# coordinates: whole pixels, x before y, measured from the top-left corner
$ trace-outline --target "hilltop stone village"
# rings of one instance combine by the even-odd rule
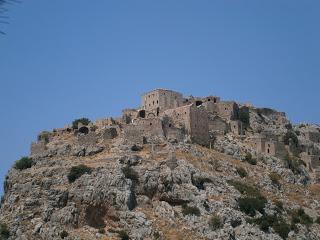
[[[163,89],[156,89],[141,95],[141,105],[134,109],[124,109],[119,117],[99,119],[95,121],[84,118],[77,119],[63,128],[40,132],[31,147],[30,155],[17,160],[8,173],[3,184],[5,193],[0,202],[0,239],[17,240],[37,239],[94,240],[214,240],[283,240],[316,240],[320,239],[320,126],[306,123],[292,125],[284,113],[268,108],[260,108],[231,101],[226,101],[215,95],[204,97],[185,96],[179,92]]]
[[[181,142],[188,142],[227,152],[225,144],[236,145],[237,150],[230,152],[238,158],[243,158],[249,154],[258,159],[264,156],[274,157],[282,159],[292,158],[303,161],[313,179],[317,180],[320,173],[320,127],[313,125],[303,124],[293,127],[284,113],[267,108],[257,108],[249,104],[240,104],[233,101],[223,101],[219,96],[197,97],[184,97],[181,93],[164,89],[156,89],[142,95],[140,108],[134,109],[124,109],[121,117],[102,119],[84,124],[80,121],[76,127],[67,126],[61,129],[56,129],[52,132],[43,132],[39,134],[38,141],[31,145],[31,156],[48,153],[48,144],[57,137],[69,136],[76,136],[73,140],[78,145],[91,147],[98,146],[103,149],[114,139],[122,139],[125,143],[141,147],[145,144],[159,144],[165,141],[173,144]],[[77,154],[86,154],[82,148]],[[70,152],[72,147],[68,146],[66,150]]]

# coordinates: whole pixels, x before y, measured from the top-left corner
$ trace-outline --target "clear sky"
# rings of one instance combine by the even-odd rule
[[[285,112],[294,123],[302,121],[320,123],[319,97],[320,79],[320,1],[316,0],[271,0],[267,1],[253,0],[234,1],[218,0],[163,0],[159,1],[141,0],[110,0],[106,1],[58,0],[53,1],[33,0],[9,6],[10,25],[0,25],[0,29],[6,32],[6,36],[0,36],[0,171],[1,183],[7,171],[16,159],[29,154],[29,145],[40,131],[61,127],[82,116],[92,119],[119,115],[122,108],[138,106],[141,93],[157,87],[174,89],[187,95],[202,96],[213,94],[219,95],[224,99],[234,99],[241,102],[250,102],[256,105],[274,108]]]

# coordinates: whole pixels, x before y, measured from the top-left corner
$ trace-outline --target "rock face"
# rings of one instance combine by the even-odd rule
[[[246,122],[245,135],[239,134],[239,131],[227,131],[228,124],[223,120],[223,131],[216,131],[216,122],[211,122],[211,144],[205,147],[192,143],[192,138],[185,135],[184,127],[175,128],[169,118],[157,119],[144,119],[141,125],[149,128],[130,129],[136,125],[128,125],[135,116],[136,110],[126,110],[123,118],[100,120],[77,128],[73,126],[39,134],[38,141],[32,144],[30,156],[21,160],[8,172],[4,185],[5,194],[1,200],[0,217],[0,239],[21,240],[46,239],[67,239],[71,240],[100,239],[160,239],[184,240],[199,239],[247,240],[264,239],[320,239],[320,189],[314,169],[319,165],[315,158],[319,153],[319,127],[310,125],[290,126],[283,114],[269,109],[258,109],[250,107],[247,112],[250,119]],[[251,138],[264,131],[269,142],[258,141],[268,146],[277,141],[285,142],[289,155],[282,158],[252,144]],[[166,129],[160,134],[152,134],[154,125]],[[182,138],[171,138],[179,130]],[[198,98],[192,100],[196,103],[201,102]],[[215,104],[218,99],[211,97]]]
[[[290,211],[302,207],[313,214],[314,218],[318,217],[320,208],[318,191],[320,188],[316,185],[303,186],[299,181],[300,175],[294,174],[274,159],[262,159],[253,165],[219,152],[195,145],[184,143],[173,145],[168,143],[161,145],[162,151],[154,152],[155,146],[144,144],[143,149],[137,152],[114,143],[108,150],[96,151],[92,154],[77,155],[69,150],[69,155],[56,153],[52,156],[33,156],[33,167],[22,170],[10,169],[5,184],[5,195],[2,202],[0,220],[8,225],[11,233],[11,239],[125,239],[124,232],[132,239],[282,239],[271,227],[268,231],[263,231],[256,225],[247,220],[251,217],[239,209],[240,192],[229,183],[230,179],[256,184],[267,197],[266,212],[273,212],[276,207],[274,199],[283,202],[284,208],[282,215],[290,223]],[[310,225],[297,224],[297,230],[288,232],[291,239],[320,239],[320,226],[315,223]],[[69,182],[67,177],[72,166],[84,164],[93,168],[91,173],[82,175],[73,182]],[[269,177],[269,172],[278,172],[282,177],[279,186],[274,185]],[[248,175],[244,180],[236,173],[239,167],[246,169]],[[219,219],[219,224],[213,227],[210,221],[214,215]],[[197,211],[186,213],[186,206]],[[69,149],[62,145],[60,149]]]

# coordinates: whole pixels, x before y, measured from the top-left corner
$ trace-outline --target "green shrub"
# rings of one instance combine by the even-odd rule
[[[4,240],[9,238],[10,236],[10,232],[6,224],[5,223],[1,223],[0,221],[0,239],[2,240],[2,239]]]
[[[209,221],[209,227],[214,231],[221,228],[222,226],[222,222],[219,216],[215,215],[211,217]]]
[[[129,240],[130,239],[129,236],[126,231],[122,230],[118,232],[119,236],[121,240]]]
[[[33,162],[31,158],[26,157],[22,157],[20,160],[16,161],[14,167],[19,170],[23,170],[29,168],[31,168],[33,164]]]
[[[244,197],[238,199],[239,206],[240,210],[247,214],[251,216],[255,216],[256,211],[259,211],[260,213],[264,213],[264,208],[267,201],[265,197],[261,195],[260,191],[255,187],[250,185],[248,185],[239,181],[233,181],[232,180],[228,181],[228,185],[229,184],[236,188]]]
[[[240,210],[250,216],[255,216],[256,212],[257,211],[263,214],[264,213],[264,209],[267,202],[266,198],[262,197],[247,197],[239,198],[238,201]]]
[[[137,181],[139,180],[139,176],[137,172],[131,167],[129,166],[124,166],[126,167],[122,168],[122,171],[126,178],[131,179],[131,180],[136,182]]]
[[[290,231],[290,225],[286,223],[283,219],[282,219],[277,222],[272,225],[274,226],[272,226],[274,230],[278,235],[284,239],[287,239],[288,235]]]
[[[293,145],[297,147],[299,143],[298,137],[297,136],[295,132],[291,130],[288,130],[284,136],[283,139],[283,143],[284,141],[285,145],[289,145],[290,141],[290,138],[291,140],[293,144]]]
[[[88,118],[79,118],[81,119],[77,119],[72,122],[72,128],[74,129],[78,129],[78,124],[81,123],[86,126],[91,122]]]
[[[67,231],[63,230],[60,234],[61,239],[67,238],[69,235]]]
[[[240,181],[228,180],[227,183],[232,186],[236,189],[242,194],[248,196],[257,197],[261,196],[261,195],[258,189],[255,187],[251,185],[249,185]]]
[[[248,222],[251,223],[258,225],[259,225],[260,229],[265,232],[269,232],[269,228],[271,228],[272,227],[277,234],[284,239],[286,239],[287,238],[290,231],[290,225],[285,222],[282,218],[277,215],[263,215],[262,217],[254,219],[249,219]]]
[[[299,174],[301,173],[300,166],[305,165],[305,163],[300,159],[295,157],[291,157],[288,153],[284,158],[283,160],[284,162],[285,167],[289,168],[294,174]]]
[[[299,223],[307,226],[311,225],[313,223],[313,219],[308,215],[305,212],[301,207],[300,209],[292,211],[291,215],[292,225]]]
[[[257,164],[257,160],[253,158],[251,153],[248,152],[248,154],[247,152],[244,160],[245,161],[252,165],[256,165]]]
[[[103,234],[105,234],[106,233],[104,228],[100,228],[98,231],[98,233]]]
[[[318,218],[315,220],[315,223],[320,224],[320,217],[316,217]]]
[[[282,212],[284,209],[283,204],[284,203],[278,200],[276,200],[273,202],[276,207],[277,212]]]
[[[182,212],[184,216],[189,215],[193,215],[200,216],[200,211],[198,207],[194,206],[188,206],[187,204],[183,204],[182,207]]]
[[[278,174],[274,172],[273,172],[269,174],[269,177],[273,185],[278,186],[276,187],[280,187],[281,184],[280,183],[281,176]]]
[[[91,168],[85,165],[80,165],[72,167],[68,175],[68,179],[71,184],[73,182],[84,174],[91,174],[92,170]]]
[[[239,168],[236,168],[236,170],[238,174],[241,178],[243,178],[247,176],[247,173],[245,169],[241,167],[237,167]]]
[[[285,128],[289,130],[293,130],[291,129],[293,128],[291,123],[289,123],[285,125]]]
[[[249,108],[247,107],[241,107],[239,110],[239,120],[244,123],[244,126],[247,127],[250,125],[250,119]]]

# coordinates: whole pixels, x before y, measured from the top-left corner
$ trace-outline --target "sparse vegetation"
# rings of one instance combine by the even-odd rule
[[[277,212],[279,212],[279,213],[283,211],[284,209],[283,204],[284,203],[279,200],[276,200],[273,202],[276,207]]]
[[[300,174],[301,172],[300,167],[301,165],[305,165],[305,163],[300,159],[296,157],[290,156],[288,153],[284,158],[283,160],[286,167],[290,169],[294,174]]]
[[[320,217],[316,217],[318,218],[315,220],[315,223],[320,224]]]
[[[72,128],[74,129],[78,129],[78,124],[81,123],[86,126],[91,122],[88,118],[79,118],[81,119],[77,119],[72,122]]]
[[[182,207],[182,212],[184,216],[189,215],[201,216],[200,215],[200,211],[198,207],[194,206],[188,206],[187,204],[183,204]]]
[[[305,212],[301,207],[300,209],[292,211],[291,216],[291,221],[292,225],[294,225],[298,223],[308,226],[312,224],[313,223],[313,219],[308,215]]]
[[[240,210],[247,214],[251,216],[255,216],[256,212],[257,211],[258,211],[263,214],[265,205],[267,202],[266,198],[263,196],[261,194],[257,188],[253,186],[237,181],[228,181],[228,185],[229,184],[236,188],[244,197],[238,199],[239,206]]]
[[[255,219],[251,219],[247,221],[250,223],[251,223],[259,225],[260,229],[265,232],[269,232],[269,228],[272,227],[277,234],[284,239],[286,239],[288,236],[289,231],[290,233],[290,225],[285,222],[284,219],[277,215],[263,215],[262,217]]]
[[[289,145],[290,141],[291,139],[291,141],[293,144],[293,145],[297,147],[299,143],[298,137],[297,136],[295,132],[291,130],[288,130],[284,136],[283,139],[283,143],[284,141],[285,145]]]
[[[236,170],[238,174],[241,178],[243,178],[247,176],[247,172],[244,168],[240,167],[237,167]]]
[[[128,234],[125,230],[122,230],[118,231],[119,238],[122,240],[129,240],[130,238]]]
[[[209,225],[212,230],[214,231],[221,228],[222,226],[222,222],[219,216],[215,215],[214,215],[210,218],[209,223]]]
[[[63,230],[60,234],[61,239],[64,239],[68,237],[69,235],[67,231]]]
[[[105,234],[106,233],[104,228],[100,228],[98,231],[98,233],[103,234]]]
[[[278,174],[274,172],[271,172],[269,175],[270,181],[271,179],[272,184],[278,187],[280,187],[281,184],[280,183],[281,176]]]
[[[132,152],[133,151],[140,151],[144,148],[135,144],[131,147]]]
[[[22,170],[27,169],[32,167],[33,163],[32,159],[28,157],[22,157],[20,160],[16,161],[14,167],[19,170]]]
[[[137,172],[131,167],[129,166],[124,166],[126,167],[122,168],[122,171],[126,178],[131,179],[131,180],[136,182],[137,181],[139,180],[139,176]]]
[[[9,238],[10,236],[10,232],[7,225],[5,223],[1,223],[0,221],[0,239],[3,240],[1,239],[5,240]]]
[[[251,153],[249,152],[247,153],[246,153],[244,161],[245,161],[252,165],[256,165],[257,164],[257,160],[254,158],[253,158]]]
[[[249,108],[247,107],[241,107],[239,110],[239,119],[242,123],[243,121],[244,126],[247,127],[250,125],[250,119]]]
[[[73,182],[84,174],[91,174],[92,170],[91,168],[87,166],[82,164],[83,165],[80,165],[72,167],[68,175],[68,179],[71,184]]]

